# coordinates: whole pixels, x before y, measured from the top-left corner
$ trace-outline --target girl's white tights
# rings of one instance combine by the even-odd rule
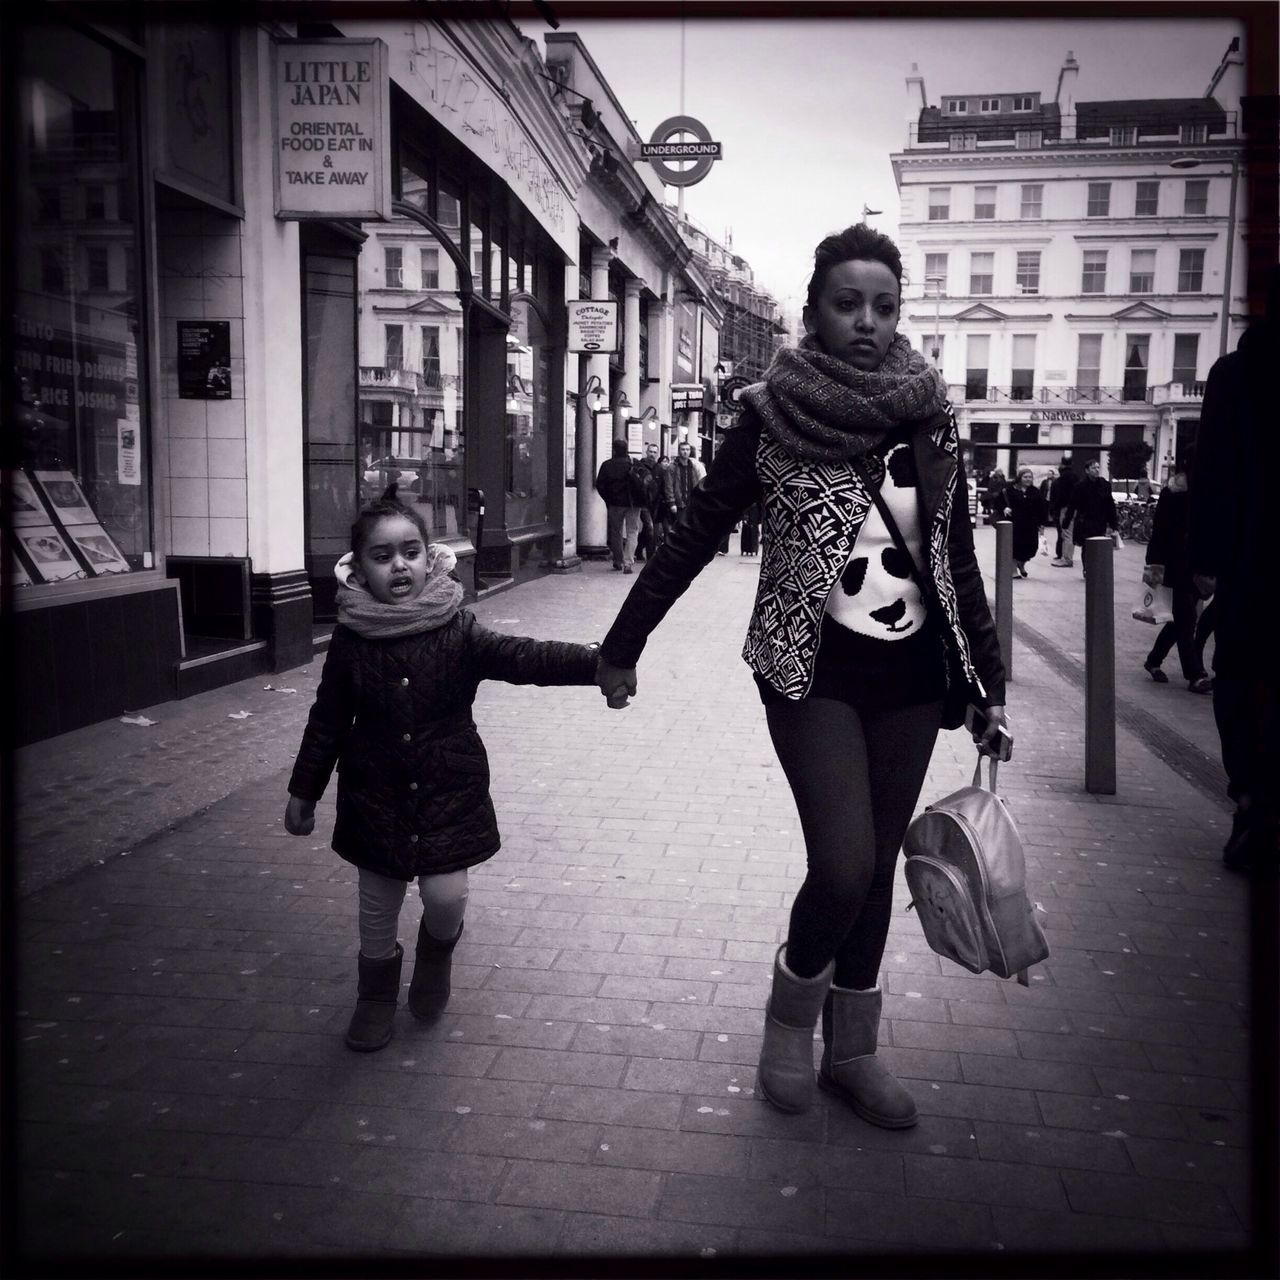
[[[385,877],[362,867],[359,871],[359,917],[360,951],[368,959],[386,959],[395,953],[399,915],[408,886],[405,881]],[[427,931],[433,938],[446,941],[456,937],[464,916],[468,893],[468,872],[464,869],[454,872],[420,876],[417,883],[423,907],[422,918]]]

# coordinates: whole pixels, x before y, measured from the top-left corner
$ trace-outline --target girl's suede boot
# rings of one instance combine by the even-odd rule
[[[451,967],[452,953],[462,934],[464,923],[460,923],[457,934],[450,941],[441,941],[428,932],[424,922],[420,922],[417,942],[415,964],[409,988],[408,1005],[413,1016],[421,1020],[431,1020],[439,1016],[448,1002],[451,992]]]
[[[392,1039],[394,1018],[400,984],[403,948],[397,941],[393,956],[374,960],[358,954],[358,1000],[345,1037],[346,1045],[355,1051],[369,1052],[381,1049]]]
[[[876,1056],[883,993],[879,986],[866,990],[842,988],[832,985],[822,1012],[824,1046],[818,1078],[819,1085],[847,1101],[861,1118],[884,1128],[905,1128],[915,1125],[918,1117],[916,1106],[909,1093]]]
[[[784,946],[776,954],[771,994],[768,1001],[757,1080],[760,1091],[769,1103],[787,1113],[802,1113],[811,1106],[815,1090],[813,1057],[813,1034],[834,970],[833,962],[812,979],[801,978],[788,969],[783,958]]]

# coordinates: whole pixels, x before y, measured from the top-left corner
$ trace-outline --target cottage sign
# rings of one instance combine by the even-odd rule
[[[311,40],[280,40],[275,43],[274,124],[274,154],[276,217],[287,219],[332,218],[379,220],[390,218],[391,194],[388,155],[389,87],[386,44],[379,39],[330,38]]]

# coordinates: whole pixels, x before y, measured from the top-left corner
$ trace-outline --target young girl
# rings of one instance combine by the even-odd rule
[[[598,647],[502,635],[486,630],[462,604],[463,588],[452,572],[457,559],[447,547],[431,545],[420,514],[396,501],[394,484],[352,524],[352,550],[335,567],[339,616],[291,778],[284,825],[292,835],[311,834],[315,810],[336,762],[339,782],[332,848],[359,869],[358,1001],[345,1038],[352,1050],[377,1051],[391,1040],[403,955],[396,928],[408,881],[417,880],[423,907],[408,1003],[416,1018],[431,1019],[442,1011],[450,995],[451,954],[461,934],[467,895],[467,868],[492,857],[501,845],[489,788],[489,763],[470,711],[481,679],[543,685],[589,685],[595,683]]]

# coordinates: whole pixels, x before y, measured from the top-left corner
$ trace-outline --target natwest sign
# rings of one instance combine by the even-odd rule
[[[380,39],[327,38],[310,40],[277,40],[275,46],[274,121],[275,216],[287,219],[387,219],[392,215],[388,133],[389,99],[386,44]]]

